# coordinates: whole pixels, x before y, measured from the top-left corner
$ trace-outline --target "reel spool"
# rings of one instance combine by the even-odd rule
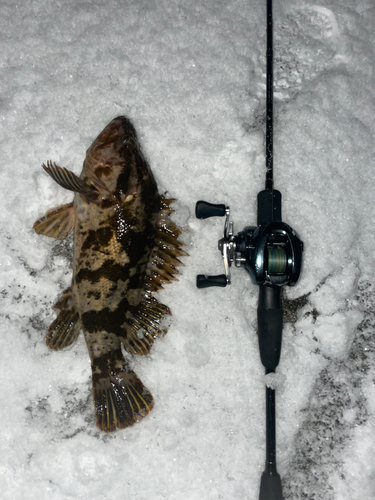
[[[196,218],[203,219],[216,216],[225,216],[224,231],[223,238],[219,240],[218,247],[223,257],[225,274],[215,276],[197,275],[197,288],[205,288],[215,286],[224,287],[231,283],[230,268],[234,262],[236,267],[244,266],[254,284],[260,285],[281,286],[285,285],[294,286],[298,280],[301,271],[303,244],[294,230],[287,224],[280,221],[261,222],[257,227],[246,227],[236,235],[233,234],[233,224],[230,220],[230,209],[222,204],[213,204],[199,200],[196,204]]]

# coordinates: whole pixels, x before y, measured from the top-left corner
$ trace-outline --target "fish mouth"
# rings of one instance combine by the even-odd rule
[[[86,158],[90,158],[90,163],[93,167],[96,164],[112,165],[114,161],[114,157],[118,155],[123,158],[126,149],[134,148],[139,149],[136,131],[130,120],[124,116],[120,116],[113,119],[98,136],[86,152]]]
[[[118,116],[111,121],[98,136],[95,140],[92,146],[96,145],[96,148],[101,147],[105,147],[118,141],[122,144],[123,137],[137,139],[136,131],[133,125],[129,119],[125,116]]]
[[[118,116],[111,121],[98,136],[87,151],[86,157],[83,168],[83,175],[91,180],[103,195],[106,197],[114,198],[113,201],[119,202],[119,196],[116,192],[119,177],[125,175],[125,170],[133,155],[141,155],[137,139],[137,135],[133,125],[127,116]],[[130,170],[126,175],[128,179]]]

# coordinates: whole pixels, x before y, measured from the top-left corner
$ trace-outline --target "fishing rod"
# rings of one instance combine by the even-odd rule
[[[259,192],[257,198],[257,226],[247,226],[235,236],[233,232],[233,223],[230,219],[230,208],[223,204],[213,204],[203,201],[196,202],[196,218],[203,219],[216,216],[225,216],[224,234],[217,244],[223,256],[225,273],[217,276],[197,275],[197,288],[205,288],[214,286],[225,287],[231,283],[230,267],[233,263],[237,267],[245,267],[253,283],[259,286],[259,298],[257,311],[260,358],[267,374],[275,372],[280,360],[283,324],[282,289],[284,285],[293,286],[297,283],[301,271],[302,261],[303,243],[293,229],[282,221],[281,200],[281,192],[273,188],[273,33],[272,0],[267,0],[267,45],[266,120],[266,174],[265,189]],[[259,500],[283,500],[281,479],[276,466],[276,430],[275,389],[266,386],[266,454],[265,469],[261,478]]]

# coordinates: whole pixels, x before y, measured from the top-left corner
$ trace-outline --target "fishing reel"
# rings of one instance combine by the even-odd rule
[[[200,200],[196,204],[196,218],[203,219],[216,216],[225,216],[224,231],[223,237],[218,241],[218,247],[223,257],[225,274],[215,276],[197,275],[197,288],[205,288],[215,286],[224,287],[231,283],[231,276],[230,269],[233,264],[237,267],[243,266],[249,274],[253,283],[259,285],[264,285],[281,287],[285,285],[294,286],[298,280],[301,271],[303,244],[294,230],[288,225],[281,221],[281,194],[275,190],[268,190],[258,193],[258,227],[246,227],[235,236],[233,230],[233,223],[230,219],[230,209],[222,204],[213,204]]]

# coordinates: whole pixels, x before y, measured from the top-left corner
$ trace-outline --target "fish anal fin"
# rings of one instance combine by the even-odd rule
[[[34,224],[33,227],[36,232],[45,236],[61,239],[65,238],[71,232],[75,218],[75,214],[72,202],[47,211],[45,215],[37,220]]]
[[[120,349],[106,354],[92,361],[93,381],[93,394],[96,416],[96,424],[99,429],[104,432],[113,432],[117,428],[122,429],[132,425],[146,416],[153,409],[154,401],[152,395],[133,371],[129,370],[123,358]]]
[[[124,330],[124,335],[121,340],[126,351],[134,355],[141,355],[148,354],[154,341],[157,336],[165,334],[167,330],[166,326],[161,323],[166,315],[171,315],[170,309],[166,306],[160,303],[153,297],[146,296],[142,302],[131,311],[128,312],[126,322],[123,326]]]
[[[59,350],[67,347],[73,344],[77,339],[80,331],[81,325],[78,313],[72,310],[62,309],[55,320],[53,321],[48,330],[46,336],[46,343],[49,348],[53,350]]]

